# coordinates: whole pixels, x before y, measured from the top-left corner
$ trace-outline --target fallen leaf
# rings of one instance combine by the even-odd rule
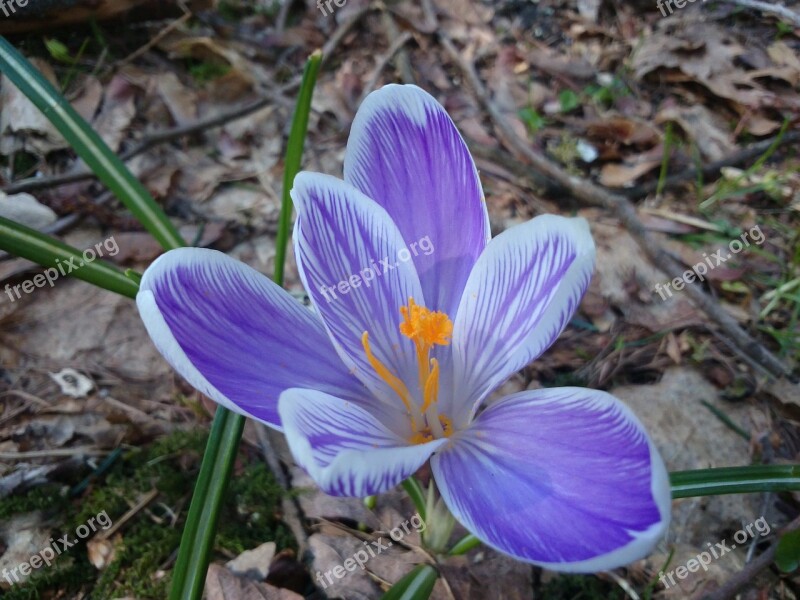
[[[23,193],[8,196],[0,190],[0,216],[35,229],[41,229],[55,222],[58,218],[56,214],[53,210],[39,202],[36,198],[29,194]]]
[[[208,569],[206,579],[205,600],[303,600],[303,596],[289,590],[275,587],[266,583],[261,583],[238,577],[222,566],[211,564]]]

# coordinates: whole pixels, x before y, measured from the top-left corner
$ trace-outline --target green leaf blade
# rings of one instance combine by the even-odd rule
[[[382,596],[382,600],[427,600],[430,596],[433,590],[438,577],[438,573],[435,568],[427,564],[422,564],[417,566],[395,584]]]

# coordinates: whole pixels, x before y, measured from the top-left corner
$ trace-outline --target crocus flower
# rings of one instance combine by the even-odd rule
[[[429,461],[442,497],[456,519],[488,545],[517,558],[557,570],[587,572],[612,568],[645,556],[664,533],[669,519],[670,491],[664,463],[639,421],[625,405],[607,393],[575,387],[528,390],[486,404],[487,397],[512,375],[543,353],[567,325],[587,288],[594,268],[595,249],[586,221],[546,215],[512,227],[490,241],[489,220],[476,168],[465,144],[446,112],[429,94],[414,86],[389,85],[369,95],[356,115],[347,149],[343,179],[303,172],[295,178],[292,194],[298,213],[293,239],[299,272],[317,312],[304,307],[266,277],[217,251],[198,249],[173,250],[160,257],[144,274],[137,302],[147,330],[162,354],[193,386],[223,406],[283,431],[295,459],[327,494],[364,497],[388,491]]]

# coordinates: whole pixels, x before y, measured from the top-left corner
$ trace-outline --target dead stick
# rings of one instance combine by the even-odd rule
[[[757,558],[746,565],[742,570],[727,581],[720,587],[711,593],[704,596],[701,600],[728,600],[736,595],[736,593],[754,580],[755,576],[772,563],[779,543],[776,541],[763,553]],[[778,532],[778,538],[794,530],[800,528],[800,518],[796,518]]]
[[[729,156],[701,167],[700,171],[704,179],[716,177],[723,168],[741,165],[764,154],[773,144],[777,143],[778,147],[793,144],[800,141],[800,131],[787,132],[778,140],[778,136],[752,144],[741,150]],[[693,167],[670,176],[666,178],[663,189],[672,189],[696,178],[698,174],[697,168]],[[656,191],[659,182],[655,180],[648,183],[619,191],[620,194],[625,196],[632,200],[642,198]]]
[[[141,142],[120,156],[124,162],[157,145],[183,137],[218,127],[247,116],[267,106],[273,102],[292,104],[284,95],[297,89],[302,81],[300,76],[273,91],[264,90],[265,97],[245,105],[237,107],[185,125],[153,133],[143,138]],[[31,178],[12,183],[3,190],[8,195],[54,187],[94,179],[95,175],[87,170],[50,177]],[[323,64],[333,52],[353,26],[368,12],[368,8],[363,8],[338,27],[336,31],[323,47]]]
[[[758,0],[724,0],[722,1],[739,6],[754,9],[780,17],[788,21],[796,27],[800,27],[800,14],[796,13],[785,6],[777,3],[765,2]]]
[[[440,30],[438,34],[441,43],[462,71],[498,129],[512,149],[543,174],[560,184],[577,198],[589,204],[601,206],[614,212],[657,267],[671,278],[681,278],[685,270],[681,264],[665,251],[639,220],[634,206],[626,197],[609,192],[582,178],[571,175],[547,159],[534,152],[526,142],[520,139],[491,100],[473,65],[465,60],[447,36]],[[706,293],[697,284],[690,284],[685,287],[686,292],[699,308],[705,312],[740,348],[763,366],[770,373],[776,377],[791,377],[791,370],[755,339],[739,327],[738,323]]]
[[[364,87],[359,104],[363,102],[367,95],[372,92],[375,88],[382,72],[393,58],[412,37],[409,32],[404,32],[394,39],[384,55],[378,59],[375,66],[370,74],[366,79],[367,82]]]

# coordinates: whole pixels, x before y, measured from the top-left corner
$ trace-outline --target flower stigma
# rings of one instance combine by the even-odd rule
[[[415,303],[414,298],[409,298],[408,306],[399,307],[403,319],[399,326],[400,333],[414,342],[419,374],[418,383],[422,398],[422,405],[418,406],[405,383],[391,372],[370,350],[368,331],[362,333],[362,343],[368,360],[376,372],[402,400],[411,421],[412,434],[409,441],[413,444],[420,444],[451,435],[453,431],[452,422],[446,415],[438,413],[437,404],[439,389],[439,377],[440,371],[438,361],[430,356],[431,349],[437,345],[449,345],[453,329],[453,322],[445,313],[428,309]]]

